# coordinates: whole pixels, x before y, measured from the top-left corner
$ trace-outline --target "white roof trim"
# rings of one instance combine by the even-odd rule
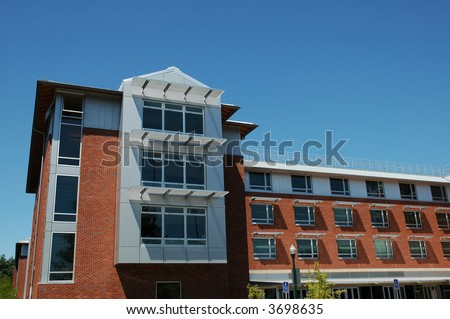
[[[260,236],[265,237],[274,237],[276,238],[281,235],[285,233],[282,232],[253,232],[252,235],[252,237],[256,237]]]
[[[199,190],[191,189],[170,188],[158,187],[133,186],[129,188],[127,192],[129,196],[130,200],[144,202],[150,202],[151,200],[150,195],[169,196],[174,196],[195,197],[207,199],[214,198],[218,198],[223,197],[228,194],[228,191]]]
[[[281,198],[265,197],[251,197],[251,202],[269,202],[274,203],[280,200],[281,200]]]
[[[300,232],[295,234],[297,238],[298,237],[320,237],[325,235],[325,233],[313,232]]]
[[[226,141],[226,139],[220,138],[207,137],[195,135],[190,135],[186,134],[144,130],[135,129],[131,131],[129,136],[131,144],[136,144],[140,146],[146,146],[148,143],[148,141],[152,141],[165,142],[190,146],[200,146],[202,147],[215,146],[215,147],[223,145]]]
[[[341,206],[346,207],[350,207],[354,208],[353,207],[360,204],[360,202],[356,202],[342,201],[335,201],[333,204],[333,206]]]
[[[293,202],[295,204],[311,204],[315,206],[316,205],[322,202],[322,200],[316,200],[300,199],[294,199]]]

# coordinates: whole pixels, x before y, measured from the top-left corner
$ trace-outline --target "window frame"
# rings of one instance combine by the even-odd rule
[[[76,223],[78,219],[78,215],[79,195],[79,185],[80,181],[79,176],[75,175],[71,175],[57,174],[55,179],[54,196],[54,206],[52,220],[53,222],[62,223]],[[75,213],[65,213],[57,212],[56,210],[58,195],[58,181],[59,177],[68,177],[75,178],[77,179],[76,186],[76,202]],[[56,220],[56,216],[73,216],[75,217],[73,221]]]
[[[312,192],[312,178],[311,176],[303,175],[291,175],[291,182],[292,192],[297,193],[306,193],[311,194]],[[294,187],[294,180],[296,179],[300,179],[303,178],[305,187]]]
[[[415,184],[411,183],[399,183],[399,185],[400,195],[401,199],[407,199],[416,200],[418,199],[417,194],[417,192]],[[407,187],[409,188],[409,192],[405,193],[402,191],[405,191]]]
[[[371,216],[372,228],[389,228],[389,214],[388,210],[378,209],[370,209],[369,211]],[[376,212],[380,212],[381,213],[380,218],[383,221],[379,222],[375,222],[374,219],[374,215]]]
[[[441,241],[441,247],[443,251],[443,257],[446,258],[450,258],[450,241],[446,240],[447,241]],[[449,247],[444,247],[444,246],[448,246]]]
[[[318,239],[316,238],[298,238],[296,239],[297,249],[297,253],[298,259],[319,259],[318,243]],[[310,250],[309,253],[301,253],[300,250],[300,241],[309,241]]]
[[[335,226],[340,227],[354,227],[353,210],[353,208],[343,207],[333,207],[334,218],[335,222]],[[343,221],[341,222],[336,219],[336,210],[345,210],[345,222]]]
[[[408,240],[408,242],[410,250],[410,254],[411,258],[416,259],[426,259],[428,258],[427,254],[426,241],[424,240]],[[418,249],[419,247],[420,253],[418,254],[414,253],[413,255],[412,249],[417,247],[413,247],[412,248],[411,243],[417,243],[419,244]]]
[[[436,216],[438,227],[438,228],[443,229],[450,229],[450,212],[436,212]],[[440,223],[441,219],[440,220],[439,215],[443,215],[445,220],[445,224]]]
[[[367,196],[369,197],[373,197],[384,198],[385,196],[384,185],[383,181],[366,180],[366,186]],[[375,186],[374,185],[370,185],[370,183],[375,183],[377,184],[376,191],[375,192],[370,190],[371,186]]]
[[[74,281],[75,270],[76,250],[76,238],[77,236],[76,232],[61,232],[57,231],[59,232],[53,232],[51,233],[50,244],[50,252],[48,268],[48,282],[56,282],[73,283]],[[72,270],[62,271],[56,271],[52,270],[53,251],[55,239],[55,235],[59,235],[62,234],[66,234],[73,235],[73,243],[72,266]],[[60,280],[56,279],[52,279],[52,274],[69,274],[71,275],[71,279],[64,279]]]
[[[276,247],[277,242],[275,237],[254,237],[252,241],[253,245],[253,254],[254,260],[268,260],[272,259],[272,260],[277,258]],[[255,241],[267,241],[267,247],[263,247],[268,249],[268,251],[264,253],[256,253],[255,245]]]
[[[421,215],[422,215],[420,211],[404,211],[405,224],[407,228],[412,229],[422,229],[422,220]],[[414,218],[415,222],[413,223],[408,223],[408,219],[407,215],[409,214],[414,214]]]
[[[252,224],[271,225],[275,224],[274,223],[274,206],[273,204],[263,203],[250,203],[250,207],[252,220]],[[256,206],[266,206],[265,210],[266,216],[265,218],[255,218],[253,214],[254,212],[252,208]]]
[[[255,190],[261,190],[268,191],[272,191],[271,173],[263,172],[249,172],[249,183],[250,189]],[[252,177],[250,176],[261,175],[259,174],[263,174],[264,185],[262,185],[252,184]]]
[[[298,226],[314,226],[316,225],[315,214],[315,208],[316,207],[312,206],[294,205],[294,213],[295,225]],[[307,219],[303,219],[297,218],[297,214],[298,214],[302,213],[300,212],[295,211],[300,209],[307,209]]]
[[[430,190],[432,195],[432,199],[433,201],[442,202],[448,202],[448,197],[447,190],[445,186],[437,185],[430,185]],[[440,196],[436,196],[432,193],[434,193],[433,189],[438,190],[439,190],[440,194]]]
[[[356,239],[352,238],[340,238],[336,239],[338,250],[338,257],[341,259],[357,259],[358,257],[357,246]],[[347,255],[342,256],[342,252],[339,252],[340,248],[339,243],[345,242],[343,241],[347,241],[349,244],[350,253]]]
[[[59,130],[59,139],[58,144],[57,163],[58,165],[71,166],[79,167],[81,158],[82,147],[83,127],[83,123],[85,103],[83,95],[69,94],[65,94],[61,96],[62,101],[61,104],[61,112]],[[61,155],[61,145],[65,143],[62,138],[62,133],[65,127],[79,127],[79,133],[78,157],[64,156]],[[81,98],[81,112],[74,109],[65,109],[66,105],[65,98]]]
[[[390,239],[374,239],[374,246],[375,250],[376,258],[381,259],[394,259],[393,249],[392,240]],[[384,246],[386,249],[386,254],[381,254],[381,253],[377,251],[377,247],[376,242],[384,242]]]
[[[329,178],[331,194],[336,195],[350,196],[350,191],[349,180],[345,178]],[[335,183],[339,181],[342,183],[342,190],[338,189],[339,190],[333,189],[333,183],[332,181],[336,182]]]

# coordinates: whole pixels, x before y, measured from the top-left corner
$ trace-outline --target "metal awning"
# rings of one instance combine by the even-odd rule
[[[449,212],[450,214],[450,207],[436,207],[435,210],[435,212]]]
[[[325,235],[325,233],[313,232],[300,232],[295,234],[297,238],[298,237],[315,237],[317,238]]]
[[[294,199],[293,201],[294,205],[299,205],[303,206],[310,205],[316,206],[318,204],[322,202],[322,200],[318,200],[300,199]]]
[[[360,204],[359,202],[355,202],[341,201],[335,201],[333,204],[333,206],[347,207],[351,207],[353,208],[355,206]]]
[[[450,236],[442,236],[441,238],[440,236],[440,241],[450,241]]]
[[[148,146],[150,141],[164,142],[189,146],[194,146],[207,147],[212,146],[217,147],[223,145],[227,140],[222,138],[206,137],[202,136],[185,134],[177,133],[173,133],[157,131],[139,130],[136,129],[131,131],[130,136],[129,134],[130,143],[140,146]]]
[[[364,234],[358,234],[348,233],[344,233],[342,234],[338,234],[337,233],[336,238],[358,238],[364,236]]]
[[[151,195],[168,196],[175,196],[194,197],[207,199],[214,198],[218,198],[223,197],[228,194],[228,191],[199,190],[189,189],[170,188],[158,187],[132,186],[127,191],[130,200],[135,201],[151,201]]]
[[[408,211],[421,211],[427,207],[423,206],[417,206],[407,205],[409,206],[404,206],[403,208],[404,212],[405,210]]]
[[[251,202],[267,202],[274,203],[280,200],[281,200],[281,198],[265,197],[251,197]]]
[[[408,236],[408,240],[411,239],[418,239],[427,240],[433,238],[433,236],[421,235],[410,235],[412,236]]]
[[[371,208],[382,208],[389,209],[395,206],[396,205],[390,204],[377,203],[373,203],[368,206]]]
[[[275,238],[285,233],[281,232],[253,232],[252,235],[252,237],[275,237]]]
[[[392,239],[400,237],[400,235],[396,234],[377,234],[372,236],[374,237],[372,238],[377,239],[388,238]]]

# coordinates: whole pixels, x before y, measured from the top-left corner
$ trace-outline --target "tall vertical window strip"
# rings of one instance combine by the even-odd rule
[[[61,118],[59,149],[58,164],[79,166],[80,158],[81,141],[82,129],[83,103],[83,97],[67,95],[63,97],[63,106]]]
[[[292,190],[293,192],[306,193],[312,193],[311,178],[310,176],[306,176],[292,175],[291,178]]]
[[[294,206],[295,221],[296,225],[305,226],[314,226],[315,224],[315,214],[314,207],[312,206]]]
[[[335,224],[336,226],[351,227],[354,225],[353,222],[353,215],[352,208],[339,208],[335,207],[334,209],[333,207],[334,212]]]
[[[433,201],[443,201],[447,202],[448,200],[446,189],[444,186],[432,186],[434,185],[430,186]]]
[[[348,196],[350,195],[350,191],[348,181],[347,179],[330,178],[330,183],[331,193],[333,194],[340,195],[344,195]]]
[[[75,241],[75,233],[53,233],[52,238],[51,259],[50,264],[49,281],[72,281],[74,272],[74,263]]]
[[[276,257],[276,242],[275,238],[254,238],[253,240],[254,252],[254,258],[257,259],[275,259]]]
[[[143,129],[160,130],[175,132],[180,132],[188,134],[192,133],[200,135],[204,135],[204,121],[203,108],[199,107],[156,102],[152,101],[143,101]]]
[[[385,195],[384,190],[384,186],[382,181],[366,181],[366,185],[367,195],[370,197],[384,197]]]
[[[76,222],[77,210],[78,184],[78,177],[74,176],[67,176],[57,175],[56,188],[55,202],[54,215],[54,222]]]

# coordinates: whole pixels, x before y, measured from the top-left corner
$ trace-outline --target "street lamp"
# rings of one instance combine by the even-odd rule
[[[298,299],[297,290],[297,278],[295,265],[296,249],[294,245],[292,243],[289,249],[292,260],[292,271],[294,294],[294,299]]]

